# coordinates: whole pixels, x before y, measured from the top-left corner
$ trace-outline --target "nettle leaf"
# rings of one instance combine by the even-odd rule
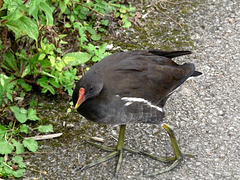
[[[11,29],[15,34],[17,39],[19,36],[26,34],[30,37],[37,41],[39,34],[38,27],[35,21],[32,19],[26,16],[23,16],[16,21],[7,21],[3,24],[6,24],[10,30]]]
[[[24,152],[25,150],[23,146],[20,142],[18,142],[14,139],[12,139],[12,142],[13,144],[16,148],[16,154],[20,154]]]
[[[36,114],[36,112],[37,114],[36,109],[29,108],[28,111],[28,116],[27,117],[28,119],[34,121],[39,120],[41,119],[37,117]]]
[[[41,132],[46,132],[44,133],[49,132],[53,132],[53,127],[50,123],[50,125],[42,125],[38,127],[38,130]]]
[[[17,120],[21,123],[23,123],[27,121],[27,111],[23,108],[20,109],[19,107],[15,106],[11,107],[10,108],[14,114]]]
[[[62,59],[63,59],[63,60],[67,65],[76,66],[86,62],[90,60],[91,56],[89,53],[83,52],[71,52],[73,53],[68,53],[64,55]]]
[[[34,152],[36,152],[38,148],[38,143],[36,142],[37,141],[32,138],[28,139],[24,139],[23,142],[24,147],[26,147],[29,151]]]
[[[6,154],[10,154],[13,150],[14,149],[13,145],[12,145],[5,141],[1,142],[0,143],[0,154],[5,155]]]

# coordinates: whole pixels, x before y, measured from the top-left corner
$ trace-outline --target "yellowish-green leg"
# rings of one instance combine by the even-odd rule
[[[142,154],[154,159],[164,162],[173,162],[170,166],[162,170],[155,172],[151,174],[146,175],[148,176],[153,176],[164,173],[171,170],[177,166],[183,158],[183,156],[194,156],[190,154],[182,154],[182,153],[179,148],[176,137],[175,136],[174,132],[170,127],[169,125],[165,124],[162,125],[162,126],[167,132],[169,136],[172,143],[173,148],[175,156],[173,157],[167,158],[157,157],[147,153],[141,152]]]

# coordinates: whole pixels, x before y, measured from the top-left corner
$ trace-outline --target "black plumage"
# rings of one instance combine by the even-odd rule
[[[142,123],[161,124],[164,117],[163,107],[166,101],[175,89],[179,87],[183,83],[190,77],[200,75],[201,73],[195,70],[194,64],[190,63],[179,65],[172,60],[172,58],[184,55],[190,54],[190,51],[179,51],[169,52],[157,50],[135,50],[137,51],[122,52],[116,53],[105,58],[96,64],[77,82],[76,87],[73,93],[73,102],[79,113],[89,120],[102,124],[113,124],[124,125],[124,131],[125,129],[125,125],[131,123]],[[175,138],[174,134],[169,131],[169,135]],[[116,150],[123,149],[123,145]],[[179,150],[178,154],[182,155]],[[171,129],[168,127],[164,128],[168,131],[166,128]]]

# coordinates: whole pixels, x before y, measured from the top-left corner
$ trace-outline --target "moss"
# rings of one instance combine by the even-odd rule
[[[121,37],[118,39],[112,39],[112,42],[116,48],[118,45],[120,48],[125,50],[146,49],[152,49],[173,50],[194,49],[194,42],[190,39],[188,22],[189,14],[194,12],[198,4],[199,3],[193,2],[184,2],[177,0],[175,1],[170,1],[174,3],[163,2],[157,5],[159,12],[155,9],[148,15],[146,19],[141,19],[141,23],[145,23],[142,27],[136,26],[132,26],[130,29],[124,30],[124,33],[121,32]],[[139,8],[143,9],[143,15],[147,13],[149,9],[147,11],[146,6],[142,7],[137,7],[138,10]],[[141,4],[136,6],[142,6],[141,2]],[[164,6],[166,9],[161,8]]]

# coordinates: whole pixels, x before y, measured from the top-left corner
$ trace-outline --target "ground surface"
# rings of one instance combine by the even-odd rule
[[[124,154],[123,166],[118,177],[119,180],[132,179],[158,179],[175,180],[214,179],[231,180],[240,179],[240,97],[240,0],[205,0],[198,4],[186,4],[187,7],[191,6],[190,14],[178,20],[183,24],[187,24],[189,31],[182,30],[178,35],[171,34],[175,40],[187,35],[194,44],[188,47],[193,50],[193,55],[177,59],[177,62],[194,62],[197,70],[203,72],[203,76],[187,82],[169,99],[165,109],[167,113],[166,120],[175,130],[182,152],[190,152],[198,156],[191,158],[187,158],[175,169],[170,172],[154,177],[144,177],[145,174],[157,171],[169,165],[138,155]],[[77,164],[83,164],[101,156],[103,152],[83,142],[89,136],[103,137],[108,145],[116,143],[113,137],[117,137],[118,127],[97,125],[80,118],[77,113],[59,114],[59,108],[65,112],[69,104],[65,101],[56,100],[54,103],[48,98],[48,110],[42,109],[43,114],[49,113],[49,118],[60,128],[54,131],[64,133],[61,138],[40,142],[40,153],[25,156],[32,170],[47,171],[46,175],[30,170],[26,173],[24,179],[31,179],[35,177],[42,179],[113,179],[116,158],[102,165],[78,172],[72,171]],[[126,146],[151,152],[161,156],[172,156],[172,148],[167,134],[159,127],[151,125],[138,124],[127,126],[125,142]],[[161,27],[177,27],[176,23],[170,20],[163,22],[165,15],[156,11],[151,13],[147,16],[159,17],[159,23],[163,23]],[[166,43],[175,50],[180,48],[174,47],[174,43],[165,42],[163,36],[155,34],[155,37],[150,37],[145,41]],[[170,15],[179,5],[172,5],[172,9],[164,11]],[[58,108],[52,106],[58,102]],[[177,1],[182,4],[186,1]]]

